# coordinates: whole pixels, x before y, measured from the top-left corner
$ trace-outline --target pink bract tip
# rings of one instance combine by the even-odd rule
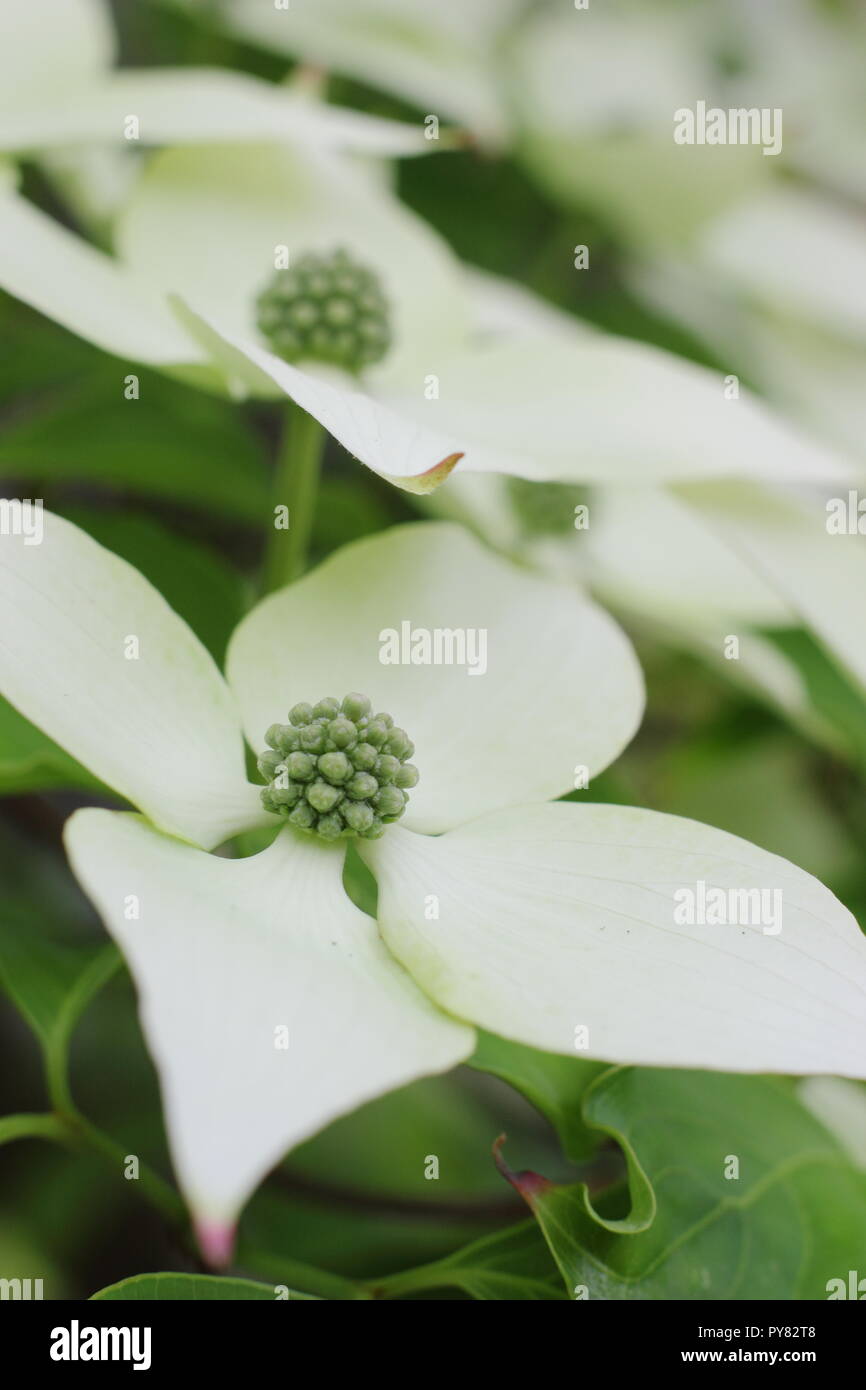
[[[229,1265],[233,1253],[236,1230],[236,1226],[204,1221],[195,1223],[196,1237],[205,1262],[212,1268],[223,1269]]]

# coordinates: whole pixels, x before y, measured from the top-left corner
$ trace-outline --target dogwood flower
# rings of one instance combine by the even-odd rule
[[[168,149],[153,158],[125,204],[116,229],[117,258],[96,251],[10,190],[0,196],[0,285],[108,351],[241,392],[292,399],[368,467],[409,491],[430,491],[452,471],[499,472],[534,479],[644,481],[729,477],[843,479],[852,473],[847,461],[790,427],[742,389],[736,402],[725,399],[723,378],[658,349],[592,330],[567,316],[538,314],[526,334],[481,331],[476,323],[474,282],[444,243],[383,188],[338,157],[287,146],[208,146]],[[352,274],[373,275],[387,309],[388,331],[379,360],[354,362],[354,372],[337,369],[329,338],[355,333],[364,309],[352,290],[335,295],[336,322],[321,325],[326,347],[303,340],[307,355],[278,355],[287,338],[295,349],[297,322],[317,311],[293,267],[313,256],[326,263],[345,254]],[[288,333],[272,317],[281,304]],[[269,294],[271,317],[260,317]]]
[[[11,702],[141,812],[83,809],[72,815],[64,835],[72,868],[125,956],[138,987],[143,1030],[159,1072],[174,1165],[209,1259],[227,1259],[237,1213],[255,1186],[286,1150],[338,1116],[396,1085],[451,1067],[472,1054],[474,1024],[536,1048],[638,1063],[863,1076],[866,1071],[866,945],[852,917],[824,886],[788,862],[710,827],[645,810],[552,801],[607,766],[633,734],[643,706],[641,674],[629,644],[613,621],[576,590],[531,575],[490,554],[458,526],[413,523],[355,543],[251,610],[233,635],[224,679],[198,640],[139,573],[70,524],[46,513],[42,545],[0,537],[0,688]],[[785,906],[772,925],[687,922],[674,905],[698,885],[722,895],[778,892]],[[343,891],[347,841],[350,835],[378,884],[378,926]],[[276,832],[268,849],[242,859],[209,852],[246,827],[268,823]],[[259,757],[266,788],[246,781],[243,738]],[[484,634],[484,662],[466,662],[472,634]]]
[[[115,44],[108,6],[100,0],[29,0],[25,7],[16,0],[0,0],[0,152],[23,154],[76,147],[121,145],[128,149],[179,141],[254,141],[283,138],[318,147],[341,148],[384,157],[424,153],[431,149],[422,128],[308,100],[302,93],[239,73],[216,68],[168,68],[122,69],[114,67]]]

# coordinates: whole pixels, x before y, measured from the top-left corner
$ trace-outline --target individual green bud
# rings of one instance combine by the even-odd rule
[[[328,736],[336,749],[345,750],[354,747],[358,739],[358,733],[355,723],[340,715],[327,725]]]
[[[384,785],[372,799],[373,806],[382,820],[387,822],[400,817],[405,809],[406,798],[404,792],[392,785]]]
[[[301,782],[308,782],[314,777],[316,769],[315,761],[309,754],[299,751],[289,755],[286,761],[286,765],[289,775],[293,780]]]
[[[378,790],[378,782],[374,776],[365,772],[356,772],[345,786],[346,794],[353,800],[360,801],[374,796]]]
[[[340,711],[340,702],[334,698],[328,697],[319,701],[313,708],[313,715],[314,719],[321,719],[329,721],[337,717]]]
[[[284,756],[296,750],[299,746],[299,730],[288,724],[281,726],[280,732],[277,737],[277,744],[280,751]]]
[[[384,744],[384,751],[402,761],[414,754],[414,745],[408,737],[404,730],[397,728],[393,728],[388,735]]]
[[[299,728],[299,746],[302,751],[316,755],[324,753],[326,746],[326,726],[321,723],[314,722]]]
[[[289,823],[302,830],[308,830],[313,828],[317,819],[316,811],[304,800],[299,802],[289,814]]]
[[[383,746],[390,732],[388,727],[378,717],[366,726],[364,733],[365,741],[379,749]]]
[[[377,757],[374,773],[380,784],[393,782],[401,766],[399,759],[390,754],[382,754]]]
[[[271,781],[276,773],[276,769],[283,763],[282,755],[278,752],[268,750],[259,755],[257,762],[257,766],[260,773],[267,781]]]
[[[365,696],[355,693],[350,693],[342,699],[341,710],[347,720],[357,722],[369,715],[371,708],[371,701]]]
[[[344,832],[344,823],[339,812],[333,812],[319,817],[316,827],[316,833],[325,840],[332,841],[340,838]]]
[[[394,779],[395,785],[402,789],[410,789],[417,785],[419,778],[419,773],[417,767],[410,763],[402,764]]]
[[[334,785],[347,781],[353,772],[353,764],[343,752],[335,751],[323,754],[318,760],[318,770],[321,776]]]
[[[297,727],[307,725],[312,721],[313,715],[313,711],[311,705],[302,702],[295,705],[289,712],[289,719],[291,724]]]
[[[360,771],[371,771],[375,768],[378,756],[377,749],[367,742],[358,743],[351,751],[349,757],[354,768]]]
[[[265,734],[265,741],[269,748],[276,751],[280,751],[278,742],[283,726],[278,723],[270,725]]]
[[[364,838],[373,840],[380,838],[385,832],[386,826],[382,820],[375,816],[370,825],[364,834]]]
[[[275,804],[279,807],[290,807],[296,804],[302,795],[302,787],[297,783],[288,781],[283,785],[274,785],[270,790]]]
[[[394,724],[394,720],[390,714],[380,712],[374,715],[373,718],[377,723],[381,723],[388,729],[392,728]]]
[[[321,816],[333,810],[336,805],[341,801],[343,794],[339,789],[324,781],[316,781],[306,787],[305,795],[308,802]]]
[[[367,801],[354,802],[345,800],[340,809],[340,813],[347,826],[357,834],[362,835],[367,831],[374,821],[374,813]]]

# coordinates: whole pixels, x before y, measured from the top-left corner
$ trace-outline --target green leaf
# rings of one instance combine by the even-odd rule
[[[98,483],[135,495],[166,499],[261,528],[269,514],[268,473],[261,448],[237,406],[160,376],[135,369],[139,380],[139,399],[124,398],[127,365],[97,359],[96,365],[72,387],[43,394],[8,420],[0,440],[0,472],[34,481],[41,490],[64,483]]]
[[[50,1083],[62,1087],[69,1040],[76,1022],[91,998],[118,968],[120,957],[114,945],[78,946],[51,938],[41,929],[35,913],[31,915],[8,904],[0,912],[0,986],[29,1023],[42,1045]]]
[[[372,1297],[396,1298],[440,1288],[456,1289],[479,1301],[510,1300],[554,1301],[563,1299],[564,1295],[548,1250],[530,1222],[479,1240],[442,1260],[385,1279],[371,1289]]]
[[[852,1166],[836,1142],[797,1101],[790,1086],[778,1079],[699,1072],[614,1068],[603,1074],[586,1095],[583,1106],[586,1122],[617,1138],[628,1158],[631,1211],[623,1215],[611,1201],[592,1204],[584,1185],[523,1187],[572,1297],[585,1287],[590,1298],[667,1300],[826,1299],[826,1282],[856,1267],[866,1245],[866,1175]]]
[[[0,696],[0,796],[52,789],[73,788],[88,790],[102,790],[100,782],[92,774],[25,718],[4,699]]]
[[[280,1301],[275,1286],[246,1279],[161,1272],[130,1277],[106,1287],[91,1295],[91,1301],[246,1301],[251,1300]],[[315,1296],[288,1289],[288,1300],[314,1301]],[[281,1298],[286,1300],[286,1292],[282,1291]]]
[[[802,675],[810,698],[817,712],[840,734],[845,747],[862,771],[866,770],[866,701],[857,687],[808,632],[798,629],[787,629],[764,633],[796,666]]]

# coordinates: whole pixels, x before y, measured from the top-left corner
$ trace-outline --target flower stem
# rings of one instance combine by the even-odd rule
[[[282,587],[300,576],[306,569],[325,434],[319,422],[292,402],[287,404],[283,437],[275,472],[270,533],[266,547],[263,589],[267,593]]]

